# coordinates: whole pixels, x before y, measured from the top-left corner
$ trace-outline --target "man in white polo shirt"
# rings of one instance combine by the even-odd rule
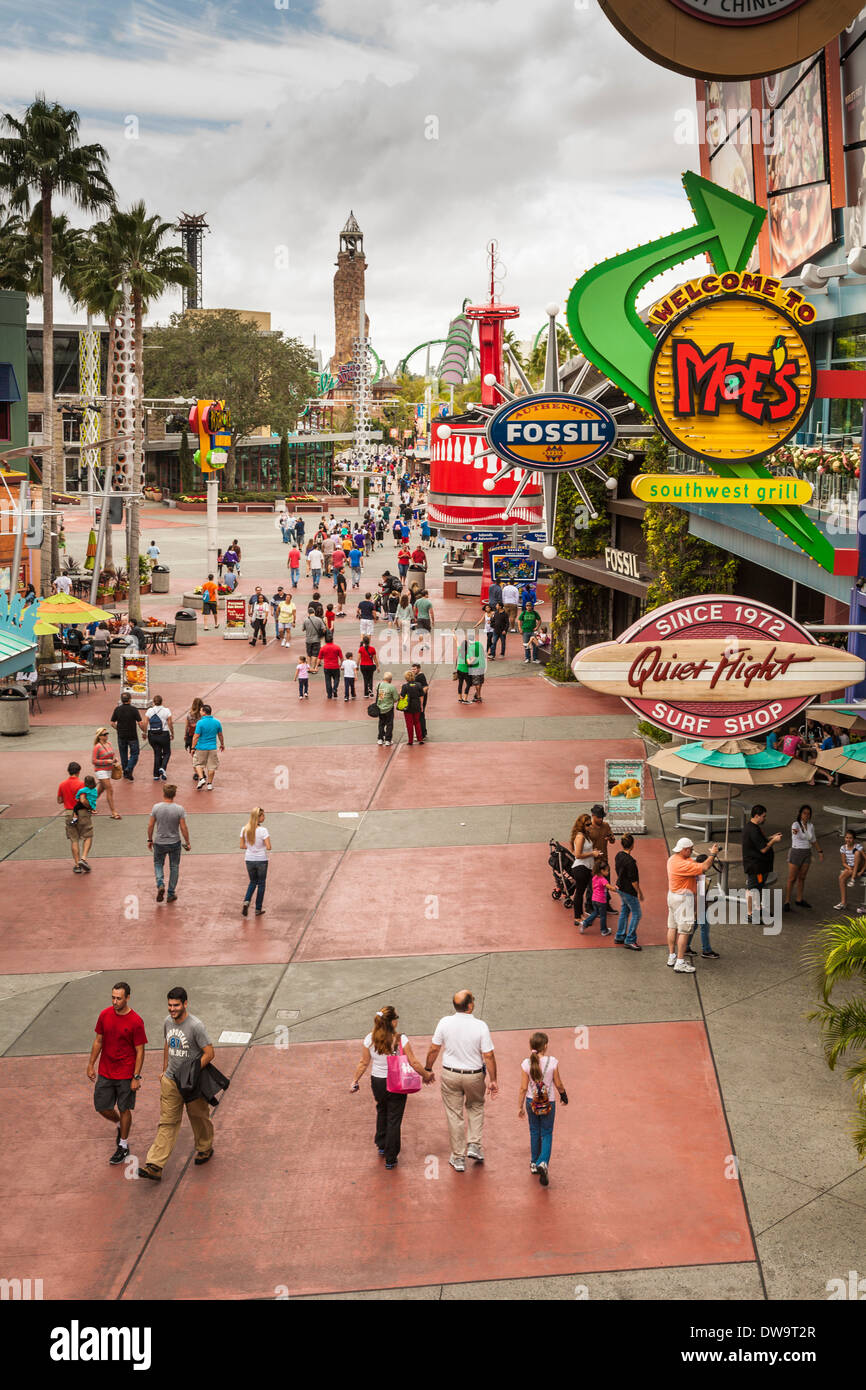
[[[520,600],[517,585],[510,581],[502,586],[502,602],[509,621],[509,629],[512,633],[516,632],[517,613]]]
[[[458,1172],[464,1172],[466,1155],[478,1162],[483,1162],[482,1141],[484,1117],[485,1091],[493,1098],[497,1093],[496,1066],[493,1045],[488,1026],[481,1020],[473,1017],[475,1002],[471,992],[463,990],[453,997],[454,1014],[441,1018],[436,1027],[427,1056],[426,1069],[430,1071],[440,1051],[444,1047],[441,1089],[448,1122],[451,1148],[450,1165]]]

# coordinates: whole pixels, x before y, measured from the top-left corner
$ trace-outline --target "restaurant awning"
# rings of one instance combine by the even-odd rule
[[[26,638],[13,633],[7,629],[0,629],[0,676],[8,676],[17,672],[31,669],[34,665],[37,649],[35,644]]]
[[[0,362],[0,403],[15,403],[20,402],[21,396],[14,369],[11,363]]]

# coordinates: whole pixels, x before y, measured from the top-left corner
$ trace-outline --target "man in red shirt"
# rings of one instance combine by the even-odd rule
[[[57,803],[63,806],[67,814],[65,819],[66,833],[74,863],[73,872],[77,873],[90,872],[90,867],[87,861],[93,838],[92,813],[88,807],[76,807],[76,797],[78,792],[84,785],[79,775],[82,767],[76,762],[71,762],[67,769],[68,777],[58,786]]]
[[[320,649],[320,662],[324,672],[326,694],[328,699],[338,699],[339,678],[343,654],[341,648],[329,638]]]
[[[113,1165],[121,1164],[128,1155],[128,1141],[137,1092],[141,1083],[141,1075],[147,1038],[142,1018],[129,1005],[130,985],[122,980],[113,986],[111,994],[112,1004],[99,1014],[87,1069],[88,1080],[95,1081],[94,1105],[98,1113],[117,1126],[116,1147],[109,1161]],[[98,1076],[95,1070],[97,1056],[99,1060]]]
[[[426,572],[427,565],[426,554],[420,544],[412,551],[411,558],[413,568],[422,570]]]
[[[301,561],[301,552],[297,545],[293,544],[289,551],[287,564],[290,571],[291,583],[291,588],[296,589],[298,585]]]

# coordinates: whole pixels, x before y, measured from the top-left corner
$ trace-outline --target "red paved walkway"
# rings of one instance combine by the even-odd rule
[[[524,1033],[496,1033],[497,1054],[506,1085],[485,1113],[485,1163],[458,1175],[448,1165],[447,1127],[438,1088],[426,1088],[408,1100],[400,1165],[387,1173],[373,1146],[373,1106],[366,1077],[357,1096],[348,1094],[358,1044],[252,1048],[239,1068],[233,1103],[218,1120],[219,1156],[203,1174],[189,1172],[136,1270],[127,1291],[130,1298],[157,1298],[188,1288],[188,1270],[196,1269],[195,1297],[269,1298],[281,1284],[294,1294],[525,1277],[587,1271],[743,1261],[755,1258],[738,1183],[724,1177],[729,1143],[703,1027],[695,1022],[592,1028],[587,1049],[577,1052],[569,1030],[551,1031],[551,1052],[559,1057],[571,1104],[557,1108],[550,1187],[545,1191],[529,1173],[527,1122],[516,1117],[517,1068],[528,1047]],[[133,1197],[155,1209],[161,1194],[137,1191]],[[250,1230],[260,1229],[266,1211],[268,1239],[250,1240]],[[311,1076],[321,1100],[310,1102]]]

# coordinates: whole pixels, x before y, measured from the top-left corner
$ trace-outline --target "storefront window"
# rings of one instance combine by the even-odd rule
[[[831,436],[850,434],[859,438],[862,429],[863,409],[863,402],[856,400],[831,400],[830,405],[829,432]]]
[[[832,359],[835,366],[843,366],[848,362],[852,362],[858,359],[866,360],[866,330],[844,330],[833,334],[833,342]]]

